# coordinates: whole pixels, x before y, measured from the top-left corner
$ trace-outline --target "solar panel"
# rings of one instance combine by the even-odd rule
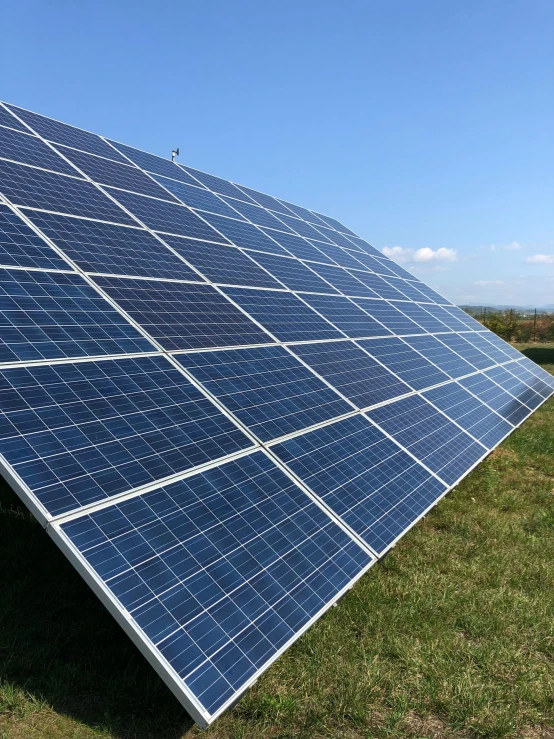
[[[275,241],[268,237],[266,233],[259,228],[250,223],[210,214],[205,212],[202,217],[215,228],[218,232],[224,236],[226,241],[229,241],[239,247],[273,254],[288,255],[288,252],[284,249]],[[222,239],[211,239],[217,241]]]
[[[130,162],[126,164],[116,162],[94,155],[82,152],[65,147],[59,147],[60,152],[73,163],[76,167],[93,180],[98,183],[117,188],[174,202],[178,202],[171,194],[171,188],[164,189],[157,184],[155,180]],[[71,168],[70,174],[75,174],[75,170]],[[166,189],[170,189],[169,194]]]
[[[170,681],[186,694],[195,719],[206,726],[227,705],[372,564],[373,559],[260,450],[254,454],[55,526],[66,548],[81,557],[93,574],[96,587],[115,598],[124,621],[142,634],[142,644]]]
[[[411,389],[400,379],[391,374],[389,370],[374,359],[352,342],[329,342],[318,344],[301,344],[291,347],[292,351],[310,367],[340,392],[357,407],[361,409],[378,404],[395,397],[410,393]]]
[[[270,229],[262,229],[264,233],[272,238],[294,256],[300,259],[318,263],[329,264],[336,265],[333,259],[328,256],[309,242],[308,240],[294,234],[290,234]]]
[[[485,446],[475,440],[459,426],[454,423],[445,415],[436,409],[421,396],[414,395],[375,409],[367,411],[368,416],[404,448],[411,453],[448,485],[453,485],[472,467],[483,457],[487,450]]]
[[[489,449],[493,448],[512,430],[512,426],[497,413],[489,408],[463,388],[452,383],[423,392],[424,397],[452,420],[456,421],[461,427]]]
[[[57,172],[69,174],[75,174],[74,168],[40,139],[29,133],[21,133],[5,128],[0,128],[0,158],[5,158],[15,162],[32,165]]]
[[[258,266],[254,260],[254,252],[250,256],[236,247],[220,245],[186,238],[164,235],[164,241],[168,244],[210,281],[217,284],[238,285],[279,288],[283,286],[266,271]]]
[[[2,473],[198,723],[205,728],[240,696],[255,679],[461,478],[554,391],[554,378],[332,217],[22,109],[0,103],[0,466]]]
[[[436,365],[441,367],[441,370],[454,379],[473,373],[476,369],[455,352],[444,345],[437,337],[422,335],[421,336],[407,337],[403,340],[421,354]]]
[[[2,182],[2,193],[12,204],[37,209],[46,210],[126,224],[137,224],[131,217],[90,182],[70,176],[61,175],[32,167],[12,163],[4,160],[0,160],[0,182]]]
[[[338,290],[322,279],[299,260],[295,258],[288,258],[259,253],[261,254],[252,254],[252,258],[273,275],[286,287],[294,291],[336,294]]]
[[[412,335],[425,333],[425,329],[413,321],[402,311],[401,311],[390,302],[383,300],[363,299],[353,298],[354,302],[363,310],[376,320],[380,322],[393,333],[399,335]]]
[[[311,268],[337,290],[350,297],[377,297],[373,290],[369,289],[353,274],[338,266],[334,266],[321,264],[312,264]]]
[[[304,295],[301,298],[350,338],[362,338],[372,336],[387,336],[391,333],[385,326],[375,320],[352,301],[345,297],[338,296]]]
[[[27,211],[26,216],[84,272],[190,280],[200,280],[200,276],[181,259],[167,248],[163,242],[146,229],[126,227],[119,225],[43,212]]]
[[[189,185],[165,177],[155,176],[156,181],[179,199],[183,203],[193,208],[234,218],[241,217],[230,207],[218,196],[201,187]]]
[[[179,355],[178,360],[205,388],[222,402],[228,410],[263,441],[271,440],[351,412],[351,406],[281,346],[272,346],[229,351],[193,353]]]
[[[272,341],[267,334],[212,287],[208,285],[109,277],[96,277],[95,282],[139,325],[166,350],[171,350],[265,343]]]
[[[297,297],[291,293],[266,290],[257,290],[242,288],[223,288],[224,293],[272,334],[283,342],[294,342],[338,338],[343,335],[340,331],[310,308]]]
[[[46,269],[68,269],[68,263],[64,260],[16,214],[8,207],[0,203],[0,265],[8,266],[30,267]]]
[[[101,297],[96,290],[79,275],[51,272],[0,269],[0,363],[73,357],[112,355],[155,351],[155,347],[114,308]]]
[[[415,390],[420,390],[447,381],[451,377],[425,357],[399,338],[385,338],[358,342],[366,352],[376,359]]]
[[[447,486],[429,472],[363,416],[355,416],[307,433],[276,445],[271,448],[335,514],[341,517],[374,552],[381,555],[447,490]]]

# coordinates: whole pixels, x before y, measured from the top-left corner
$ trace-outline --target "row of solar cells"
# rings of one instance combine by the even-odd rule
[[[33,268],[31,272],[0,268],[4,333],[0,361],[125,353],[153,350],[116,312],[103,302],[92,286],[96,284],[154,338],[164,349],[173,350],[269,343],[277,339],[282,342],[440,333],[467,331],[482,327],[456,307],[363,297],[348,297],[338,294],[294,294],[290,292],[255,288],[225,288],[218,290],[210,285],[126,277],[91,277],[88,283],[82,276],[34,271],[40,269],[71,271],[71,266],[8,207],[0,205],[0,239],[4,261],[13,266]],[[198,269],[211,276],[217,270],[232,272],[231,282],[245,271],[240,261],[228,262],[209,251],[214,247],[196,242],[195,252],[186,255]],[[65,217],[32,212],[30,217],[82,269],[81,251],[87,237],[80,231],[81,241],[70,242],[70,237],[52,228],[52,220]],[[179,278],[200,278],[164,246],[159,245],[170,271],[173,259]],[[251,261],[252,269],[247,279],[255,283],[257,274],[264,278],[258,281],[276,285],[268,270],[279,274],[277,265],[265,261],[265,272]],[[332,278],[344,292],[350,292],[344,269],[328,267],[341,275],[342,282]],[[148,242],[135,251],[147,262],[155,252]],[[239,249],[215,247],[221,251],[245,259]],[[265,332],[227,299],[231,299],[264,327]],[[298,260],[270,257],[276,260],[304,268]],[[60,326],[67,327],[68,333],[56,333]],[[135,229],[120,229],[125,233],[135,233]],[[155,245],[156,240],[145,232]]]
[[[325,234],[318,235],[321,240],[316,247],[309,240],[315,233],[294,234],[285,223],[272,222],[273,229],[269,232],[264,231],[264,218],[275,219],[265,208],[239,203],[244,213],[233,211],[216,195],[208,191],[197,181],[193,187],[174,180],[175,185],[189,190],[179,193],[181,202],[191,207],[174,207],[180,203],[165,191],[159,191],[171,199],[167,201],[147,197],[137,197],[135,193],[120,189],[116,195],[118,200],[151,229],[227,244],[231,242],[239,246],[283,256],[295,256],[321,265],[340,266],[361,272],[357,277],[363,281],[367,272],[391,278],[392,284],[374,277],[366,288],[358,282],[357,287],[360,295],[379,294],[379,288],[388,292],[387,297],[406,298],[400,287],[419,300],[446,302],[388,259],[360,239],[353,243],[337,232],[323,227],[335,242],[331,242]],[[15,162],[48,168],[54,167],[52,161],[59,161],[58,172],[78,177],[79,173],[38,138],[0,127],[0,156],[10,160],[1,163],[7,195],[11,201],[21,206],[136,225],[136,221],[87,181],[80,179],[68,180],[45,171],[18,166]],[[125,186],[130,173],[145,180],[152,187],[157,187],[153,179],[129,163],[125,165],[77,152],[78,157],[89,156],[97,167],[81,169],[92,179],[104,186],[116,183],[120,188]],[[143,239],[147,234],[124,234],[122,229],[111,229],[103,224],[88,224],[92,240],[116,243],[122,240]],[[150,169],[169,168],[172,174],[181,173],[183,169],[163,159],[129,149],[141,163],[144,158],[151,160]],[[293,277],[297,284],[308,283],[299,289],[315,290],[325,284],[309,271],[296,267],[301,273]],[[225,217],[220,217],[221,206],[211,215],[203,211],[202,221],[189,208],[207,207],[207,201],[223,204]],[[88,225],[68,223],[66,219],[57,220],[61,230],[86,230]],[[102,163],[119,168],[108,178],[98,167]],[[311,229],[310,224],[293,217],[297,230]],[[277,263],[276,270],[285,273],[296,268]],[[185,248],[188,242],[177,240],[177,247]],[[408,278],[413,282],[407,285],[397,277]],[[105,272],[107,267],[103,264],[95,269]],[[419,293],[416,284],[423,287],[424,294]],[[209,176],[210,181],[226,182]],[[354,286],[353,277],[346,276]],[[256,286],[254,279],[247,283]]]
[[[285,232],[289,231],[286,219],[317,240],[331,242],[335,239],[348,248],[360,249],[356,242],[364,243],[355,234],[336,220],[247,188],[238,186],[217,177],[171,163],[167,160],[115,142],[109,142],[95,135],[13,106],[0,107],[0,124],[14,130],[4,132],[0,146],[11,150],[6,158],[73,175],[76,171],[67,165],[39,140],[28,142],[14,131],[30,133],[29,127],[40,136],[58,146],[66,157],[95,181],[110,186],[175,202],[175,198],[171,197],[171,187],[194,186],[196,191],[184,188],[176,193],[180,201],[180,192],[190,193],[191,204],[203,210],[230,215],[236,219],[242,208],[255,215],[253,222],[257,223],[259,218],[266,219],[268,226]],[[146,171],[161,178],[163,190],[155,185],[152,177],[146,177],[132,165],[136,165]],[[225,197],[231,198],[231,203],[241,205],[225,206]],[[284,219],[278,220],[267,211],[279,214]],[[205,190],[211,190],[221,196],[216,198]],[[298,226],[297,220],[302,220],[309,225]],[[266,215],[259,215],[258,207],[266,211]],[[127,165],[127,170],[121,169],[121,165]],[[255,210],[248,211],[254,204]]]
[[[413,440],[423,439],[426,451],[416,444],[413,454],[450,484],[462,474],[467,457],[454,464],[461,452],[451,435],[470,444],[472,462],[492,447],[552,392],[552,377],[524,358],[465,376],[456,381],[408,347],[382,344],[381,361],[387,352],[396,358],[388,369],[352,343],[297,346],[298,359],[281,346],[178,355],[172,362],[162,356],[18,367],[2,370],[0,451],[52,516],[188,470],[252,446],[253,442],[178,370],[180,365],[247,430],[262,442],[275,440],[382,403],[366,412],[403,446],[408,447],[398,425],[397,413],[412,424],[418,406],[436,407],[432,414],[451,430],[441,444],[418,427]],[[412,389],[432,387],[419,398]]]

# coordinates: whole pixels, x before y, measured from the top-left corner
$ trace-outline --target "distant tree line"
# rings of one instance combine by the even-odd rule
[[[515,309],[498,310],[480,307],[463,307],[466,312],[496,334],[506,341],[527,343],[532,342],[554,342],[554,313],[542,311],[522,311]]]

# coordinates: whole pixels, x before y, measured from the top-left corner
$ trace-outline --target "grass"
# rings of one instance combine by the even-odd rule
[[[388,739],[392,737],[466,739],[481,737],[554,738],[554,400],[547,402],[423,520],[332,609],[269,669],[233,710],[221,717],[203,736],[213,739]],[[0,493],[0,739],[172,739],[202,736],[160,680],[11,491],[4,487]],[[526,353],[554,373],[554,346],[524,346]]]

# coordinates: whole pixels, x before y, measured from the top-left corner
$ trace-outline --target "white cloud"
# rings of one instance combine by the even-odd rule
[[[501,245],[491,244],[490,247],[491,251],[496,251],[497,249],[501,249],[509,251],[518,251],[524,248],[523,246],[516,241],[513,241],[508,244]]]
[[[436,250],[426,247],[415,250],[398,246],[392,247],[384,247],[382,251],[388,257],[400,263],[406,263],[410,262],[421,263],[426,263],[439,261],[442,262],[451,262],[457,260],[457,253],[455,249],[447,248],[442,247]]]
[[[554,264],[554,255],[540,254],[536,254],[529,257],[525,260],[527,264]]]
[[[385,246],[382,250],[385,255],[390,258],[399,263],[404,263],[411,260],[413,250],[404,248],[399,246],[389,247]]]
[[[473,283],[474,285],[482,287],[482,286],[486,286],[503,285],[504,283],[503,281],[499,280],[480,280]]]

